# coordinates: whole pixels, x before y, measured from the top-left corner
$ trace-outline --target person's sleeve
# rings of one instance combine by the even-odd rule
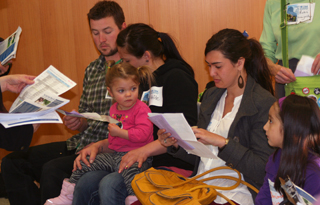
[[[241,124],[237,126],[249,126],[248,129],[250,129],[246,132],[249,136],[246,138],[248,139],[247,146],[244,146],[240,143],[232,139],[230,139],[227,145],[218,153],[218,157],[219,157],[225,161],[227,165],[239,171],[246,177],[252,180],[258,184],[263,184],[263,180],[265,176],[265,168],[268,158],[274,150],[273,148],[269,146],[267,140],[265,132],[263,128],[268,119],[269,109],[276,99],[273,98],[269,98],[264,100],[264,105],[258,108],[258,113],[242,123],[249,123],[249,125]]]
[[[273,61],[275,64],[277,61],[276,57],[275,59],[275,54],[277,47],[277,43],[273,32],[272,23],[272,15],[271,8],[270,10],[271,5],[270,1],[267,1],[265,7],[264,11],[263,24],[263,29],[262,33],[260,37],[260,43],[264,51],[266,57]]]
[[[137,109],[137,113],[135,115],[135,126],[134,126],[130,129],[128,131],[129,140],[132,142],[145,142],[149,139],[153,139],[153,126],[152,122],[148,119],[148,113],[150,113],[151,112],[148,106],[141,106]]]
[[[190,164],[195,166],[196,158],[198,158],[198,156],[192,154],[188,154],[182,147],[178,146],[178,148],[175,148],[174,146],[171,146],[167,147],[167,153],[171,155],[176,158],[178,158]]]
[[[183,71],[179,69],[174,69],[169,76],[164,84],[165,86],[163,95],[165,95],[164,99],[166,102],[167,112],[172,113],[183,113],[186,119],[190,126],[196,125],[197,121],[197,104],[198,90],[198,86],[192,76],[187,74]]]
[[[255,200],[255,205],[259,205],[272,204],[271,196],[270,191],[268,179],[272,180],[274,177],[274,175],[270,172],[268,168],[270,168],[270,167],[272,163],[272,156],[269,157],[269,160],[266,166],[266,176],[264,177],[264,181],[262,187],[261,187],[257,196]]]
[[[6,149],[6,150],[10,151],[27,150],[31,142],[33,134],[33,125],[26,125],[9,128],[4,128],[1,124],[0,127],[0,148]]]
[[[87,98],[87,88],[86,90],[88,79],[88,68],[90,65],[86,68],[85,75],[83,81],[83,89],[79,104],[78,111],[79,113],[88,112],[90,112],[86,109],[88,109]]]
[[[309,170],[307,170],[307,174],[304,187],[303,188],[304,190],[314,197],[316,197],[320,195],[320,171],[319,164],[316,168],[313,164],[313,166],[309,167]]]

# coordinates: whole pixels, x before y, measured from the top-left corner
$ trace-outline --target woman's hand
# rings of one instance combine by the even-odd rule
[[[176,148],[178,147],[177,140],[175,138],[171,137],[170,138],[171,134],[172,133],[164,133],[167,131],[164,129],[159,129],[157,133],[158,137],[158,141],[160,142],[162,146],[167,147],[172,146],[172,145],[176,147]]]
[[[147,159],[149,157],[144,149],[144,147],[139,147],[141,148],[135,149],[133,150],[128,152],[127,154],[123,156],[119,167],[119,173],[121,173],[124,169],[128,169],[130,167],[135,163],[138,162],[138,167],[141,168],[143,161],[144,163]]]
[[[209,144],[214,146],[218,146],[220,148],[224,147],[226,143],[226,139],[225,138],[221,136],[208,131],[204,129],[198,128],[192,128],[193,131],[195,135],[199,142],[201,142],[208,145]]]
[[[0,84],[2,92],[6,91],[10,91],[15,93],[19,93],[26,85],[32,84],[34,83],[33,79],[35,78],[35,76],[25,75],[20,74],[22,75],[9,75],[1,77],[0,78]]]
[[[284,84],[290,83],[295,81],[296,79],[296,78],[293,73],[291,69],[278,65],[277,64],[278,70],[278,71],[275,76],[275,80],[277,83]]]

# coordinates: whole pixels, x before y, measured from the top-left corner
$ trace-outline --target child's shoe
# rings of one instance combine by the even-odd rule
[[[130,205],[139,200],[138,199],[137,197],[133,195],[128,195],[130,196],[126,197],[125,201],[125,205]]]
[[[73,194],[75,186],[75,184],[69,182],[69,179],[64,179],[60,195],[58,197],[50,199],[48,199],[44,205],[72,205],[73,198]]]

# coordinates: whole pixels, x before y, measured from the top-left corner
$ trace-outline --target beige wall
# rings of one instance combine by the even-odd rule
[[[91,8],[98,0],[0,0],[0,36],[6,38],[20,26],[22,30],[16,59],[14,60],[11,74],[25,73],[35,75],[39,74],[50,65],[54,66],[77,83],[76,87],[61,96],[72,100],[62,108],[69,110],[77,108],[82,90],[82,82],[85,68],[92,61],[98,57],[98,53],[94,46],[87,21],[86,15]],[[234,28],[242,31],[246,29],[250,36],[259,39],[262,29],[263,10],[266,0],[146,0],[116,0],[124,10],[127,24],[141,22],[152,25],[156,30],[169,33],[175,40],[178,47],[186,61],[194,68],[200,92],[203,90],[206,84],[210,80],[204,60],[204,52],[205,44],[212,34],[224,28]],[[64,140],[76,133],[69,131],[61,124],[43,124],[36,133],[32,141],[32,145]],[[17,95],[9,93],[4,93],[5,104],[8,109]],[[0,149],[0,159],[9,152]]]

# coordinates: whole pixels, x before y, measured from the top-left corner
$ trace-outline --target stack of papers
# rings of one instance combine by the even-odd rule
[[[53,66],[50,66],[38,76],[34,79],[35,83],[31,85],[27,85],[22,91],[11,107],[9,113],[0,113],[0,122],[5,128],[21,125],[39,123],[62,123],[60,116],[54,111],[69,102],[69,100],[58,96],[69,90],[77,84],[59,71]]]
[[[2,65],[5,65],[11,59],[16,57],[16,53],[20,35],[22,31],[21,27],[17,27],[19,28],[11,35],[6,39],[4,41],[0,42],[0,61]]]

